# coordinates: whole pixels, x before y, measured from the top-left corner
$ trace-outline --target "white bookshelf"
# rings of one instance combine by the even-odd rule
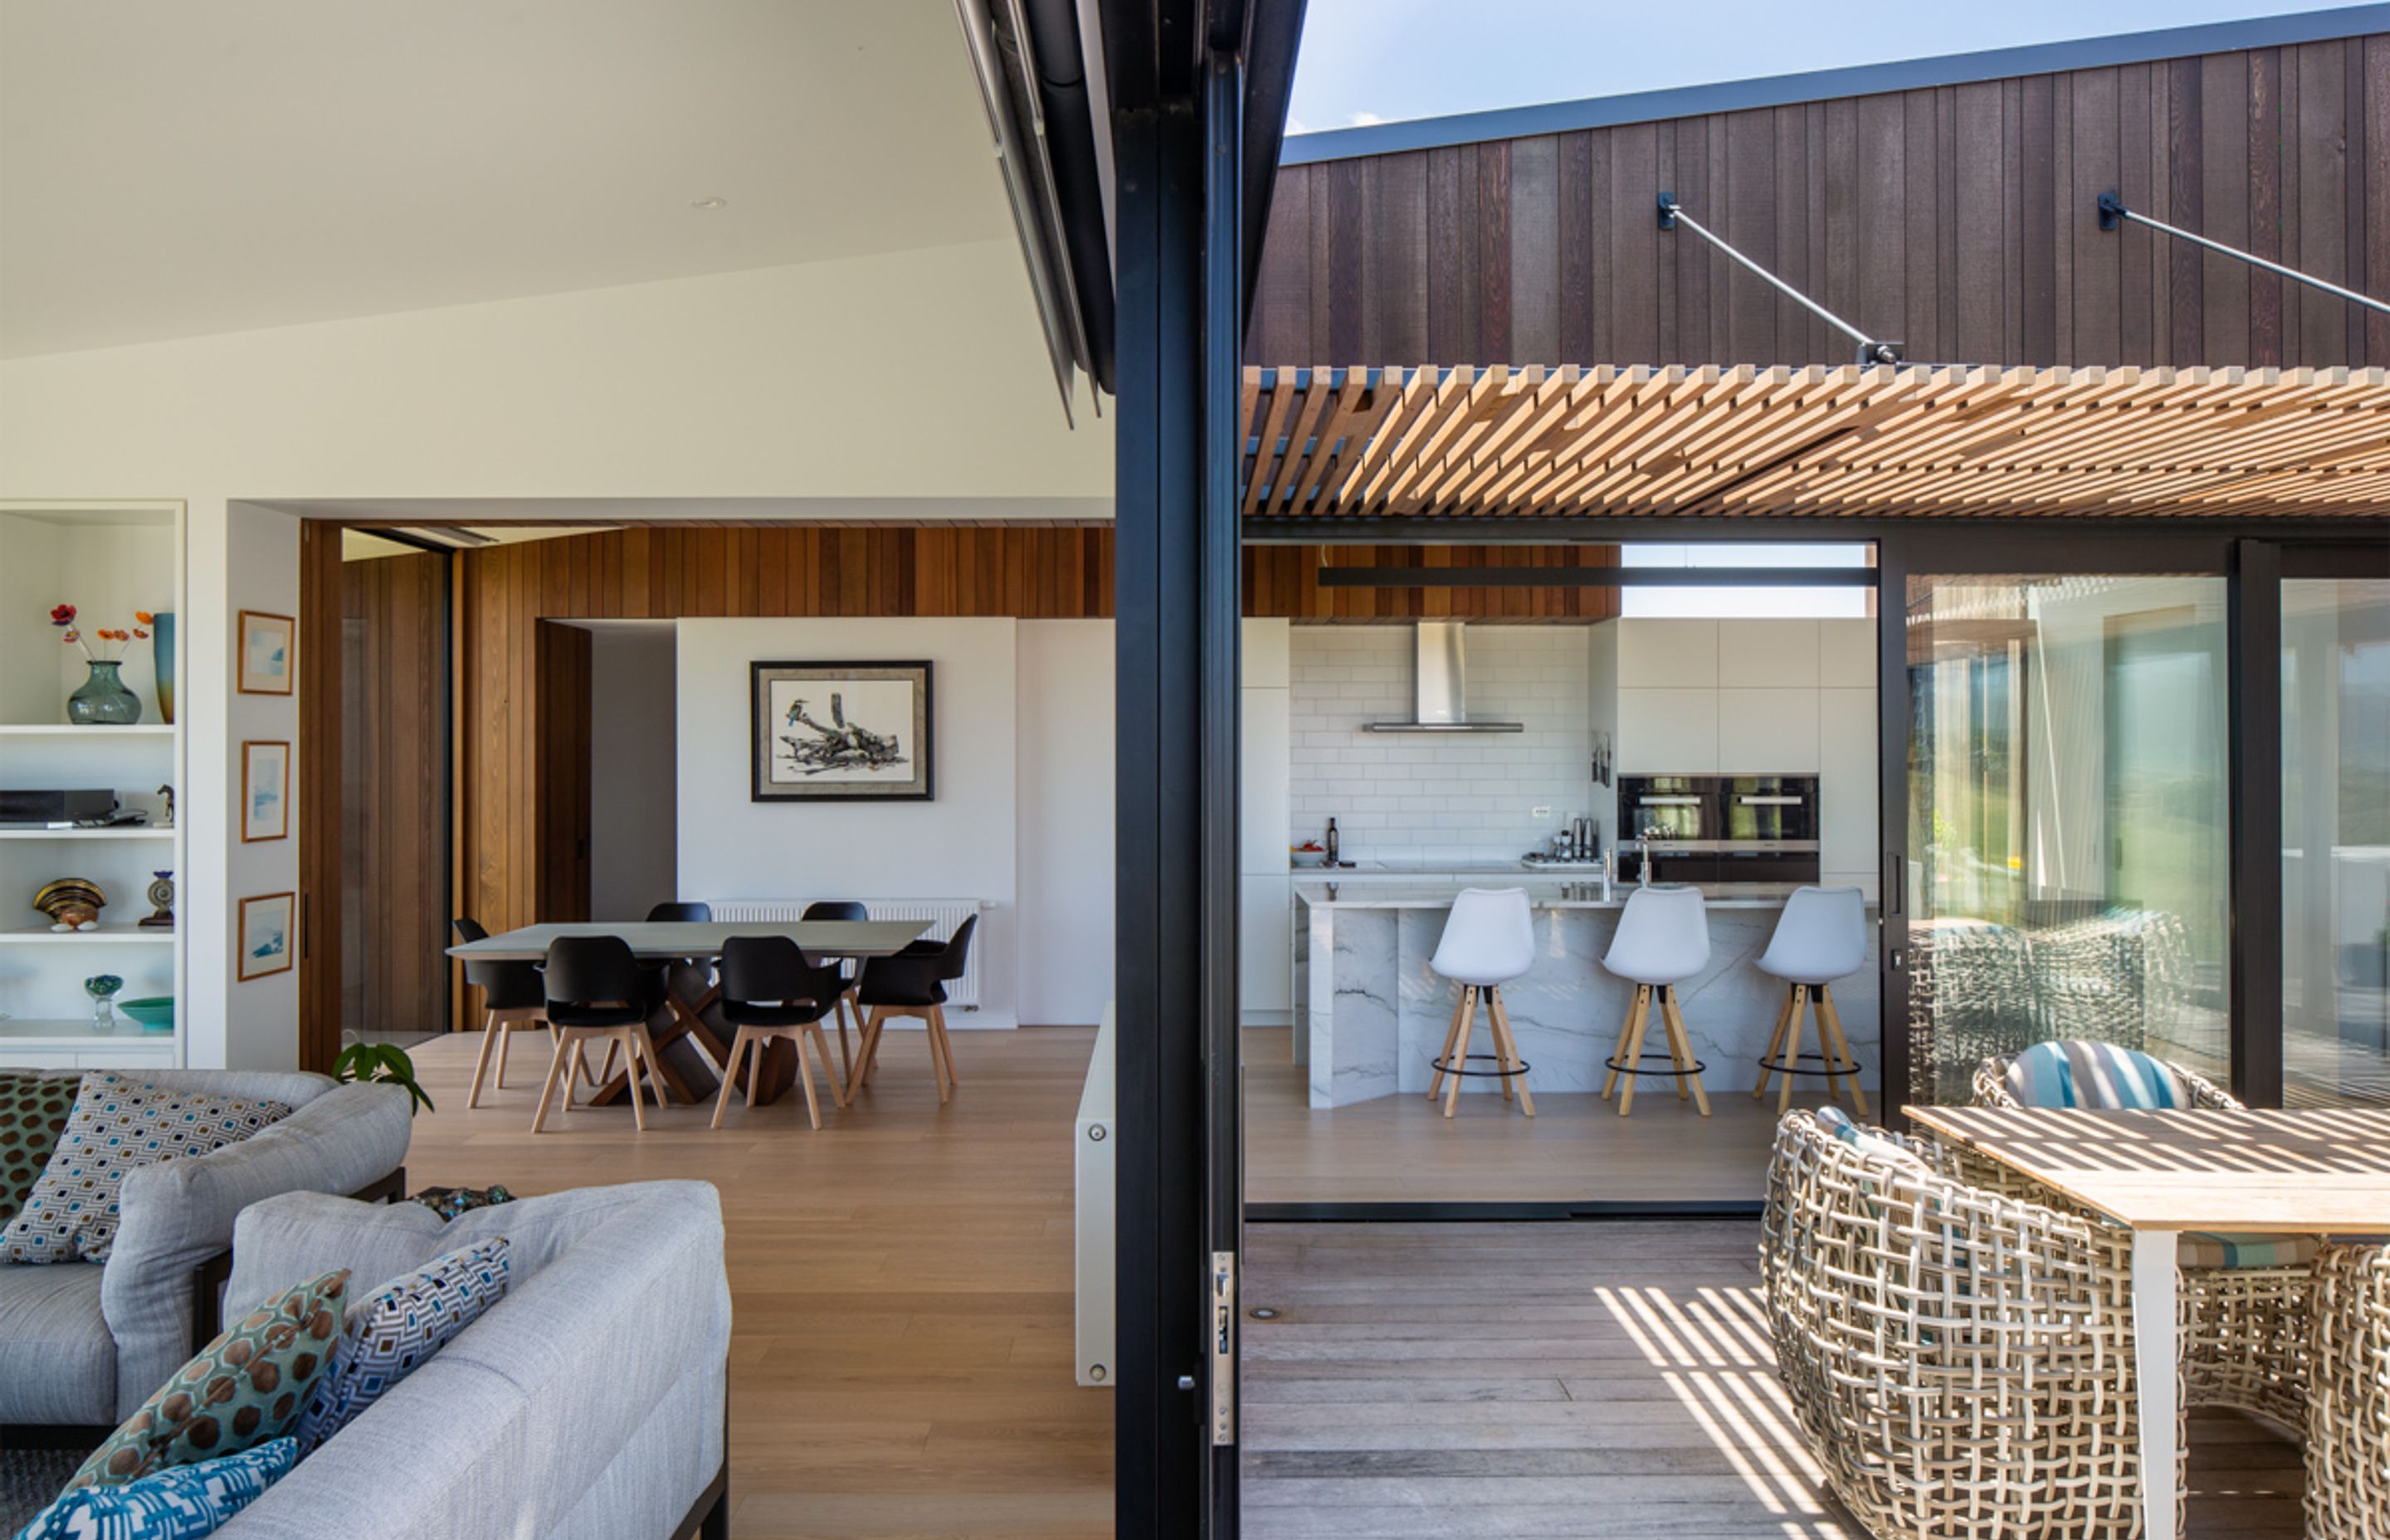
[[[162,826],[166,808],[157,788],[186,786],[189,671],[183,505],[166,501],[53,502],[0,500],[0,789],[108,789]],[[182,1033],[152,1033],[119,1014],[112,1028],[96,1025],[82,981],[102,971],[124,978],[121,998],[186,995],[188,972],[181,929],[142,928],[153,872],[175,874],[179,921],[185,848],[180,828],[143,827],[96,829],[0,828],[0,1067],[153,1069],[185,1062]],[[142,701],[143,720],[128,726],[77,725],[66,722],[66,699],[86,675],[79,651],[63,644],[47,613],[59,601],[77,605],[79,629],[132,625],[135,609],[177,615],[178,721],[169,725],[160,715],[153,639],[128,648],[121,676]],[[31,902],[43,884],[66,876],[94,880],[109,897],[97,930],[54,932]]]

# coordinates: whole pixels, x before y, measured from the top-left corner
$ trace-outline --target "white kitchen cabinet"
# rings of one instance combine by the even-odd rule
[[[1283,871],[1274,877],[1247,873],[1240,877],[1240,998],[1242,1021],[1254,1025],[1291,1024],[1292,1003],[1292,943],[1291,875]]]
[[[1867,689],[1831,688],[1818,691],[1821,808],[1821,870],[1857,881],[1858,874],[1868,874],[1863,885],[1872,891],[1880,842],[1877,838],[1879,744],[1875,691]]]
[[[1284,687],[1247,688],[1241,691],[1240,829],[1240,871],[1281,876],[1287,869],[1291,818],[1291,692]]]
[[[1616,771],[1621,774],[1709,773],[1718,770],[1718,690],[1623,687],[1617,691]]]
[[[1818,629],[1818,673],[1815,682],[1824,687],[1874,688],[1877,685],[1877,620],[1870,618],[1823,620],[1816,622]]]
[[[1717,754],[1715,769],[1724,774],[1784,774],[1817,773],[1819,767],[1818,689],[1779,687],[1756,688],[1723,688],[1716,693]]]
[[[1716,684],[1722,688],[1751,687],[1816,687],[1819,682],[1819,650],[1818,622],[1805,619],[1757,619],[1717,621]]]
[[[1246,687],[1287,688],[1291,684],[1291,624],[1286,619],[1245,619],[1241,623],[1241,684]]]
[[[1629,619],[1617,622],[1617,680],[1622,688],[1665,687],[1712,689],[1719,686],[1718,655],[1719,623],[1713,620]]]

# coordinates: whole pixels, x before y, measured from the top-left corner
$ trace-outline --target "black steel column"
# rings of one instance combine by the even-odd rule
[[[1877,544],[1878,750],[1879,965],[1882,1078],[1876,1093],[1884,1125],[1899,1128],[1898,1108],[1919,1098],[1911,1093],[1913,1054],[1910,979],[1913,959],[1908,930],[1915,896],[1908,890],[1908,759],[1911,732],[1907,630],[1911,543],[1895,533]]]
[[[1240,71],[1234,58],[1207,58],[1192,96],[1119,114],[1115,147],[1118,304],[1115,595],[1117,668],[1116,898],[1119,1278],[1116,1533],[1124,1536],[1235,1534],[1236,1450],[1212,1443],[1214,1316],[1209,1304],[1210,1252],[1237,1250],[1241,1201],[1237,1059],[1237,841],[1240,600],[1236,487],[1241,281],[1239,212]]]
[[[2232,1091],[2252,1107],[2279,1107],[2283,1094],[2281,756],[2281,546],[2267,541],[2240,540],[2232,547],[2228,583],[2227,633],[2229,842],[2229,937],[2228,968]]]

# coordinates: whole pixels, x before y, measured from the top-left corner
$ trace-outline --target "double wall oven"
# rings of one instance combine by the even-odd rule
[[[1653,869],[1648,880],[1707,885],[1723,882],[1815,882],[1819,878],[1819,780],[1815,775],[1630,775],[1619,776],[1618,871],[1622,879],[1643,880],[1646,852]]]

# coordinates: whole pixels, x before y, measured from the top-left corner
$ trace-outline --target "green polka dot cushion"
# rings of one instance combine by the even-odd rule
[[[164,1469],[214,1458],[257,1446],[291,1433],[341,1333],[349,1273],[345,1268],[292,1287],[261,1303],[188,1362],[82,1465],[65,1489],[127,1483]]]
[[[55,1075],[20,1072],[0,1072],[0,1226],[13,1218],[49,1161],[71,1112],[82,1078],[75,1074]]]

